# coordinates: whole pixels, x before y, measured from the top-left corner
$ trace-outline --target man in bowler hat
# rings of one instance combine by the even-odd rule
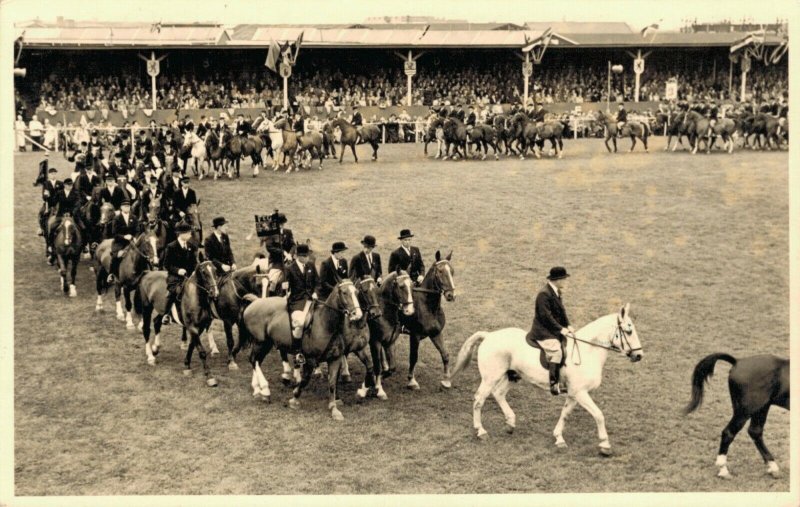
[[[380,285],[382,282],[382,271],[381,258],[378,253],[373,251],[376,246],[376,240],[374,236],[366,235],[361,242],[363,250],[352,258],[350,262],[350,277],[358,280],[366,276],[370,276]]]
[[[421,284],[424,276],[424,265],[421,254],[418,248],[411,245],[411,240],[414,236],[409,229],[402,229],[398,238],[401,242],[401,246],[391,253],[388,268],[388,272],[392,272],[399,268],[407,271],[416,285]]]

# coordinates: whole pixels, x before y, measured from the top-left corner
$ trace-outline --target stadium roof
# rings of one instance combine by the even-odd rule
[[[529,30],[545,30],[549,27],[555,32],[569,35],[572,34],[631,34],[636,32],[627,23],[621,22],[540,22],[527,22],[526,25]]]
[[[106,26],[73,26],[29,27],[19,32],[26,46],[71,48],[92,47],[121,48],[127,46],[142,48],[147,47],[181,47],[225,45],[229,40],[228,34],[221,25],[124,25],[119,24]]]

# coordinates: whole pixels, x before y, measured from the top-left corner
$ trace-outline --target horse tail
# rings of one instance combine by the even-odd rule
[[[737,361],[733,356],[725,353],[715,353],[708,356],[699,361],[694,370],[692,377],[692,393],[690,402],[683,410],[685,416],[697,409],[703,401],[704,385],[713,374],[715,365],[718,360],[726,361],[732,365],[736,365]]]
[[[473,357],[473,353],[486,337],[488,333],[484,331],[478,331],[468,338],[464,343],[459,351],[455,365],[451,373],[451,378],[461,371]]]
[[[239,320],[237,324],[239,332],[239,349],[242,350],[246,348],[248,344],[253,341],[253,337],[244,320],[244,313],[247,305],[257,300],[259,298],[252,294],[245,294],[242,299],[246,302],[239,311]]]

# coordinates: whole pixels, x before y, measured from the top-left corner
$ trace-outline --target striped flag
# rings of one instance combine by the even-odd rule
[[[642,38],[646,38],[651,35],[655,34],[659,28],[659,24],[658,23],[654,23],[650,25],[649,25],[642,29],[640,33],[641,33]]]
[[[272,71],[278,73],[277,66],[280,56],[280,49],[277,43],[273,40],[271,40],[266,61],[265,66]]]
[[[766,34],[764,29],[753,32],[749,32],[747,35],[735,42],[730,48],[730,53],[733,53],[737,51],[742,48],[752,44],[763,44]]]
[[[525,35],[525,44],[522,49],[522,52],[528,52],[536,47],[541,46],[546,46],[548,45],[553,34],[552,28],[548,27],[541,35],[533,40],[529,40]]]

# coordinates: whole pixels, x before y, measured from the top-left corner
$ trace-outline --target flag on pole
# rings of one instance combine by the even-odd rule
[[[642,29],[640,33],[641,33],[642,38],[646,38],[651,35],[655,34],[659,28],[659,23],[654,23],[649,25]]]
[[[277,43],[273,40],[271,40],[266,61],[265,66],[272,71],[278,73],[277,66],[279,61],[280,55],[280,48]]]
[[[730,53],[733,53],[737,51],[742,48],[752,44],[763,44],[765,40],[765,36],[766,34],[764,29],[753,32],[749,32],[746,36],[736,41],[730,48]]]
[[[525,44],[522,49],[522,52],[528,52],[535,48],[535,47],[544,45],[544,46],[548,45],[551,38],[553,34],[552,29],[548,27],[540,36],[532,40],[528,39],[526,34],[525,37]]]
[[[299,53],[299,50],[303,40],[304,31],[301,31],[295,43],[295,51],[293,59],[293,62],[295,62]]]

